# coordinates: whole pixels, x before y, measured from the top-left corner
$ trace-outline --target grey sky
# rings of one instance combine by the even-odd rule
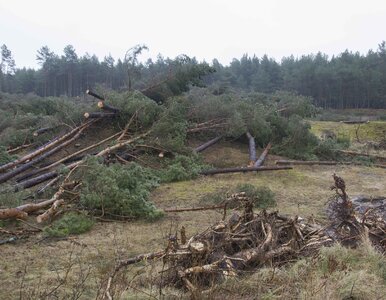
[[[366,53],[368,49],[376,49],[381,40],[386,40],[386,1],[382,0],[359,1],[355,0],[275,0],[232,0],[197,0],[193,1],[173,0],[139,0],[133,1],[113,0],[95,1],[85,0],[0,0],[0,44],[6,44],[13,54],[18,67],[36,67],[36,51],[45,45],[59,55],[67,44],[73,44],[79,56],[85,53],[95,54],[101,59],[110,53],[114,58],[123,57],[127,49],[137,44],[146,44],[151,50],[145,55],[155,58],[158,53],[171,57],[181,54],[186,54],[209,62],[216,57],[224,64],[228,64],[233,57],[240,58],[243,53],[260,57],[265,54],[280,60],[283,56],[308,54],[320,51],[331,55],[340,53],[346,49]]]

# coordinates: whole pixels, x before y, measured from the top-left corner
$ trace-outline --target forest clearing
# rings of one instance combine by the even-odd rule
[[[102,93],[89,91],[83,100],[39,98],[15,100],[12,95],[3,94],[2,113],[1,191],[0,196],[1,298],[120,299],[177,298],[240,299],[260,297],[264,299],[339,299],[350,296],[360,299],[381,299],[385,292],[385,268],[386,122],[377,117],[368,122],[361,122],[368,117],[346,116],[347,123],[317,120],[319,113],[308,98],[290,93],[264,94],[231,94],[215,95],[208,89],[192,88],[188,93],[168,100],[161,105],[139,92],[118,93],[111,91]],[[294,282],[289,289],[285,282]]]

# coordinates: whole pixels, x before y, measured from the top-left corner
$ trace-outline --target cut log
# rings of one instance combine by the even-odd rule
[[[382,160],[386,160],[386,157],[382,156],[375,155],[364,153],[357,152],[353,151],[343,150],[334,150],[336,151],[343,154],[354,156],[363,156],[376,159]]]
[[[15,208],[0,209],[0,219],[15,219],[20,218],[22,219],[27,217],[29,213],[34,212],[53,204],[64,192],[64,188],[59,188],[58,192],[56,192],[52,198],[38,203],[33,203],[25,204]]]
[[[112,118],[117,116],[117,113],[113,113],[97,112],[90,112],[92,113],[87,112],[83,114],[86,119],[106,118]]]
[[[124,260],[120,261],[118,265],[116,266],[115,271],[117,271],[123,267],[143,261],[151,260],[159,258],[165,255],[165,251],[160,251],[158,252],[143,254]]]
[[[63,199],[59,199],[61,200],[56,200],[48,210],[42,214],[38,216],[37,217],[36,219],[38,224],[39,223],[45,222],[49,220],[58,212],[58,208],[65,203]]]
[[[241,167],[233,168],[215,169],[203,171],[200,172],[201,175],[207,175],[222,174],[226,173],[247,172],[251,172],[270,171],[283,170],[294,169],[290,166],[265,166],[267,167],[264,166],[260,167],[249,167],[243,168]]]
[[[47,132],[52,130],[56,128],[54,127],[43,127],[45,128],[41,128],[37,130],[34,133],[33,131],[33,136],[35,136],[35,137]]]
[[[194,151],[198,153],[203,151],[220,141],[223,137],[222,134],[221,136],[219,136],[195,148]]]
[[[0,172],[4,172],[4,171],[14,167],[26,161],[30,160],[56,146],[75,134],[79,131],[85,127],[89,126],[92,122],[88,122],[86,123],[81,125],[75,128],[69,132],[55,139],[51,142],[50,142],[34,151],[18,159],[8,163],[0,166]]]
[[[262,153],[259,157],[254,164],[254,167],[258,167],[262,166],[267,155],[272,145],[270,144],[272,143],[268,143],[268,144]]]
[[[371,122],[368,120],[364,120],[366,121],[340,121],[341,123],[348,124],[365,124]]]
[[[95,93],[88,89],[87,91],[86,89],[86,94],[87,94],[96,98],[103,101],[105,100],[103,97]]]
[[[0,176],[0,183],[6,182],[6,181],[27,170],[37,163],[41,162],[41,161],[57,152],[78,138],[81,134],[91,123],[88,123],[88,126],[84,126],[71,138],[65,141],[54,148],[37,157],[22,165],[8,172],[1,175]]]
[[[41,183],[56,177],[58,176],[58,172],[54,171],[53,172],[49,172],[41,175],[21,182],[16,185],[15,186],[15,191],[18,191],[22,189],[26,189],[37,185]]]
[[[113,139],[121,134],[121,132],[119,132],[95,144],[89,146],[80,150],[65,157],[45,167],[39,169],[39,173],[40,172],[47,170],[48,170],[65,162],[87,151],[97,147]]]
[[[168,213],[173,212],[179,212],[196,211],[212,210],[217,209],[224,209],[225,205],[226,204],[221,204],[223,205],[206,206],[202,207],[198,207],[180,208],[170,208],[164,209],[164,212]]]
[[[108,111],[114,113],[119,113],[120,110],[119,109],[114,107],[107,104],[103,101],[99,101],[98,104],[97,104],[100,109]]]
[[[19,146],[18,147],[7,150],[8,155],[9,154],[12,154],[17,152],[21,150],[32,146],[34,144],[32,143],[28,144],[27,144]]]
[[[254,137],[248,132],[247,131],[246,135],[249,141],[249,161],[250,159],[249,165],[250,167],[253,166],[256,160],[256,146]]]
[[[26,219],[28,215],[29,214],[17,208],[9,208],[7,209],[0,209],[0,220],[3,219]]]
[[[305,161],[287,160],[278,160],[274,163],[277,165],[336,165],[340,163],[336,161]]]
[[[105,155],[113,151],[123,147],[132,143],[139,139],[140,139],[148,135],[151,131],[148,131],[133,138],[129,140],[122,142],[121,142],[110,147],[108,147],[96,154],[95,155],[95,156],[100,157]],[[66,168],[70,170],[76,167],[81,164],[84,160],[80,160],[66,166]],[[58,171],[54,170],[56,171],[49,172],[41,175],[38,177],[50,174],[52,175],[50,176],[54,176],[54,174],[58,175]],[[9,173],[7,173],[3,175],[7,175]],[[32,162],[32,164],[37,162],[35,161],[36,162]],[[13,173],[16,169],[12,171]],[[0,175],[0,180],[2,179]]]

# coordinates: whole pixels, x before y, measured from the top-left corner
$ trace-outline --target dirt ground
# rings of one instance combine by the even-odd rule
[[[151,223],[141,221],[133,222],[97,222],[90,232],[77,236],[72,236],[61,240],[45,239],[41,233],[13,243],[0,246],[0,299],[94,299],[98,294],[98,290],[105,282],[106,276],[118,259],[127,258],[135,255],[164,249],[166,245],[166,237],[182,225],[185,226],[188,237],[201,231],[222,218],[222,211],[207,211],[201,212],[170,213],[161,220]],[[152,193],[152,201],[160,208],[202,206],[202,200],[205,195],[218,191],[229,191],[240,183],[247,183],[257,186],[267,186],[276,194],[277,208],[282,214],[298,215],[306,218],[313,217],[322,221],[326,218],[324,209],[328,200],[333,194],[329,188],[333,183],[331,175],[335,172],[346,180],[347,192],[351,197],[362,195],[373,197],[386,195],[386,170],[372,167],[340,165],[336,166],[297,166],[292,170],[285,170],[273,172],[229,174],[201,177],[195,180],[162,185]],[[226,166],[247,164],[248,155],[246,149],[227,143],[222,143],[205,152],[204,156],[206,160]],[[147,278],[158,275],[157,270],[144,268],[142,263],[129,268],[127,276],[129,280],[145,274]],[[138,290],[138,279],[136,285],[128,285],[125,294],[125,299],[147,299],[152,297],[145,292]],[[267,166],[279,157],[269,156]],[[176,297],[183,296],[176,293]]]

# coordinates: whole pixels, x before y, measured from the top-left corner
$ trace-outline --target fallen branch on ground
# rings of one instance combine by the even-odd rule
[[[244,168],[240,167],[232,168],[216,169],[201,171],[200,174],[203,175],[210,175],[227,173],[246,172],[251,172],[270,171],[283,170],[294,169],[290,166],[263,166],[261,167],[246,167]]]

